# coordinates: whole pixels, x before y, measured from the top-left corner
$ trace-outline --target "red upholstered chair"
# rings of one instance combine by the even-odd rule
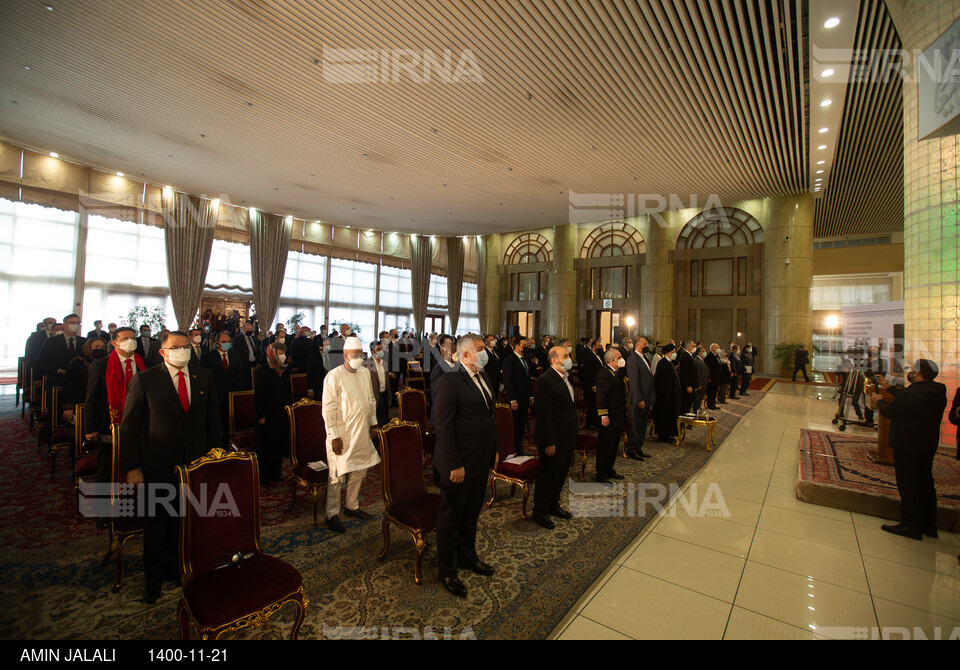
[[[97,443],[85,441],[86,427],[85,423],[86,417],[85,404],[76,404],[74,411],[74,451],[73,455],[74,471],[74,484],[79,514],[79,485],[81,480],[95,476],[98,460]]]
[[[292,476],[290,482],[291,500],[287,512],[291,512],[295,504],[297,488],[303,488],[310,492],[313,505],[313,524],[318,526],[318,510],[321,500],[321,490],[325,488],[328,481],[328,470],[316,471],[309,467],[308,463],[319,461],[326,463],[327,457],[325,443],[326,435],[321,403],[307,397],[286,408],[290,424],[289,436],[290,442],[290,458],[292,466]]]
[[[427,454],[433,455],[435,440],[435,435],[428,426],[426,396],[425,392],[409,388],[405,388],[396,394],[398,399],[399,409],[399,419],[403,422],[415,422],[419,428],[422,441],[423,460],[425,464]]]
[[[490,477],[491,498],[487,504],[488,508],[492,506],[496,496],[496,482],[500,480],[511,484],[511,497],[515,491],[515,487],[519,485],[522,491],[521,514],[522,519],[527,519],[526,506],[529,495],[529,487],[536,479],[539,468],[539,460],[532,459],[520,465],[506,462],[507,458],[514,454],[513,429],[513,423],[512,414],[509,405],[497,403],[496,408],[496,414],[499,443],[499,452]]]
[[[304,398],[308,397],[307,388],[306,373],[290,374],[291,393],[292,401],[295,403]]]
[[[423,451],[419,426],[414,422],[402,422],[394,418],[386,427],[376,430],[381,448],[382,466],[381,482],[385,513],[382,523],[384,545],[377,557],[379,562],[383,562],[390,545],[390,524],[394,525],[410,534],[414,541],[416,554],[415,567],[415,584],[422,584],[421,569],[422,555],[426,545],[424,534],[436,530],[437,516],[440,504],[440,495],[427,492],[423,474]]]
[[[406,386],[411,389],[426,393],[424,378],[421,376],[419,377],[408,377],[406,380]]]
[[[134,537],[142,536],[143,528],[142,518],[132,513],[125,514],[123,510],[133,510],[137,509],[135,488],[126,484],[126,473],[120,469],[120,438],[119,424],[113,423],[111,427],[112,445],[112,463],[108,550],[101,563],[102,568],[112,560],[115,565],[115,580],[112,588],[113,592],[119,591],[124,573],[122,552],[125,542]]]
[[[290,639],[296,639],[309,602],[304,594],[301,574],[286,562],[263,553],[260,529],[260,488],[256,455],[251,452],[230,452],[217,448],[186,466],[176,467],[186,507],[180,525],[180,575],[184,588],[176,610],[182,640],[189,639],[191,621],[202,639],[218,639],[222,633],[246,627],[259,627],[286,604],[293,601],[298,611]],[[226,490],[230,495],[216,493]]]
[[[406,375],[408,383],[411,378],[423,378],[424,374],[420,362],[415,360],[408,361],[407,371],[407,375]]]
[[[253,389],[248,391],[230,392],[229,397],[229,419],[230,445],[233,449],[241,451],[252,451],[254,444],[254,429],[257,423]]]

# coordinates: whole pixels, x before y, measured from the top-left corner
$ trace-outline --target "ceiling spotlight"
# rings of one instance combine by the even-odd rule
[[[55,158],[59,158],[59,154],[55,152],[50,152],[49,155],[50,157]]]
[[[55,8],[51,5],[46,5],[45,9],[48,11],[53,11],[54,9]]]
[[[124,177],[125,176],[123,172],[118,172],[117,171],[116,176],[120,177]]]
[[[817,165],[821,165],[825,163],[825,161],[823,160],[817,162]]]
[[[825,150],[827,147],[827,145],[819,145],[818,148],[818,150]]]
[[[828,68],[821,73],[821,77],[825,77],[824,78],[832,76],[835,72],[833,68]]]
[[[840,19],[836,17],[832,17],[824,23],[824,28],[831,29],[835,27],[840,24]]]
[[[820,104],[821,107],[827,107],[831,105],[832,104],[832,100],[828,99],[823,101]]]
[[[825,171],[823,170],[819,170],[815,173],[817,174],[821,174]]]
[[[828,132],[829,130],[829,128],[825,127],[821,128],[820,128],[818,132],[821,134],[824,134]]]

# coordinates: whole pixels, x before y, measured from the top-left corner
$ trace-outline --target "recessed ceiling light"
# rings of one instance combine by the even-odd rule
[[[835,72],[833,68],[828,68],[821,73],[821,77],[828,77],[832,76]]]
[[[822,165],[826,162],[823,160],[817,162],[817,165]]]
[[[116,176],[120,177],[124,177],[125,176],[123,172],[118,172],[117,171]]]
[[[45,8],[48,11],[54,11],[54,7],[51,5],[46,5]]]
[[[815,173],[817,174],[821,174],[825,171],[823,170],[819,170]]]
[[[825,127],[824,128],[820,128],[818,132],[821,134],[824,134],[828,132],[829,130],[829,128]]]
[[[825,150],[827,147],[827,145],[819,145],[818,148],[818,150]]]
[[[823,101],[820,104],[821,107],[827,107],[831,105],[832,104],[832,100],[828,99]]]
[[[57,158],[59,158],[59,154],[55,152],[50,152],[50,157]]]
[[[31,70],[30,66],[24,66],[24,69],[29,71],[30,70]]]
[[[832,17],[824,23],[824,28],[831,29],[835,27],[840,24],[840,19],[836,17]]]

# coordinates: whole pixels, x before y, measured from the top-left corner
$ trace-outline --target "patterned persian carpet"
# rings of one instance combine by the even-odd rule
[[[868,452],[877,450],[877,438],[869,435],[845,434],[811,430],[801,430],[801,454],[797,487],[798,497],[803,501],[890,519],[900,519],[900,500],[893,466],[877,464],[868,457]],[[955,448],[942,447],[934,459],[933,475],[938,497],[938,528],[955,532],[960,531],[960,462],[955,459]]]
[[[286,513],[290,490],[279,484],[261,494],[262,536],[265,551],[288,562],[301,572],[310,604],[299,636],[304,639],[347,637],[469,637],[499,639],[538,639],[547,637],[593,582],[641,530],[656,511],[648,508],[644,517],[626,508],[619,516],[591,516],[585,512],[569,521],[558,520],[555,531],[547,531],[520,517],[520,491],[511,499],[509,487],[499,484],[497,502],[481,514],[477,545],[481,557],[497,569],[490,578],[460,573],[470,593],[465,601],[452,597],[436,582],[437,560],[433,533],[423,560],[424,585],[417,586],[413,580],[414,552],[410,537],[393,529],[391,548],[383,564],[375,559],[382,545],[379,517],[383,514],[378,466],[369,473],[362,491],[361,506],[376,516],[372,521],[346,519],[347,532],[338,536],[323,526],[313,527],[310,503],[302,492],[292,513]],[[5,517],[0,533],[0,592],[5,606],[0,614],[0,638],[14,639],[178,639],[175,610],[181,589],[165,582],[160,600],[152,606],[142,603],[143,582],[140,541],[130,541],[125,548],[125,579],[119,593],[112,593],[113,567],[99,567],[107,546],[107,534],[96,530],[93,519],[78,518],[68,457],[60,456],[55,480],[50,482],[49,465],[10,396],[0,396],[0,447],[6,467],[0,473],[0,509]],[[626,477],[623,484],[680,485],[708,461],[702,428],[691,431],[682,446],[653,442],[644,447],[653,457],[643,463],[618,458],[617,470]],[[727,404],[718,416],[716,440],[719,444],[765,394],[753,391],[747,398]],[[231,638],[279,639],[289,636],[295,609],[289,605],[261,628],[238,631]],[[589,510],[570,497],[567,489],[564,502],[573,509]],[[587,482],[595,476],[592,456],[587,464]],[[570,474],[579,477],[579,459]]]

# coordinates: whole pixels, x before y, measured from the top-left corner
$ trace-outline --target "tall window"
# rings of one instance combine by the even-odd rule
[[[227,242],[222,240],[214,240],[205,283],[211,287],[225,286],[230,287],[237,287],[248,290],[252,290],[252,277],[251,272],[250,249],[248,245]]]
[[[460,317],[458,324],[457,335],[463,335],[471,332],[480,334],[480,326],[478,305],[477,284],[464,282],[462,286],[461,305]]]
[[[330,290],[330,304],[329,308],[330,326],[337,321],[347,321],[360,328],[360,338],[365,344],[376,338],[375,326],[376,282],[377,265],[333,258],[331,259]]]
[[[74,311],[74,278],[76,265],[77,213],[0,199],[0,304],[4,305],[0,313],[0,370],[9,375],[16,370],[18,358],[24,354],[25,341],[44,317],[51,316],[60,321],[66,314]]]
[[[395,328],[399,331],[410,330],[414,329],[412,311],[411,278],[411,270],[381,265],[380,270],[380,286],[379,299],[380,311],[378,321],[378,330],[389,330]]]
[[[835,310],[845,307],[888,302],[892,300],[894,277],[890,275],[862,276],[849,275],[845,276],[814,276],[812,288],[812,310]]]
[[[287,260],[276,321],[286,323],[294,314],[304,313],[302,324],[317,330],[323,325],[327,257],[299,252],[288,252]]]
[[[430,279],[430,285],[428,301],[428,306],[438,308],[446,308],[448,304],[447,291],[447,277],[431,274]]]

